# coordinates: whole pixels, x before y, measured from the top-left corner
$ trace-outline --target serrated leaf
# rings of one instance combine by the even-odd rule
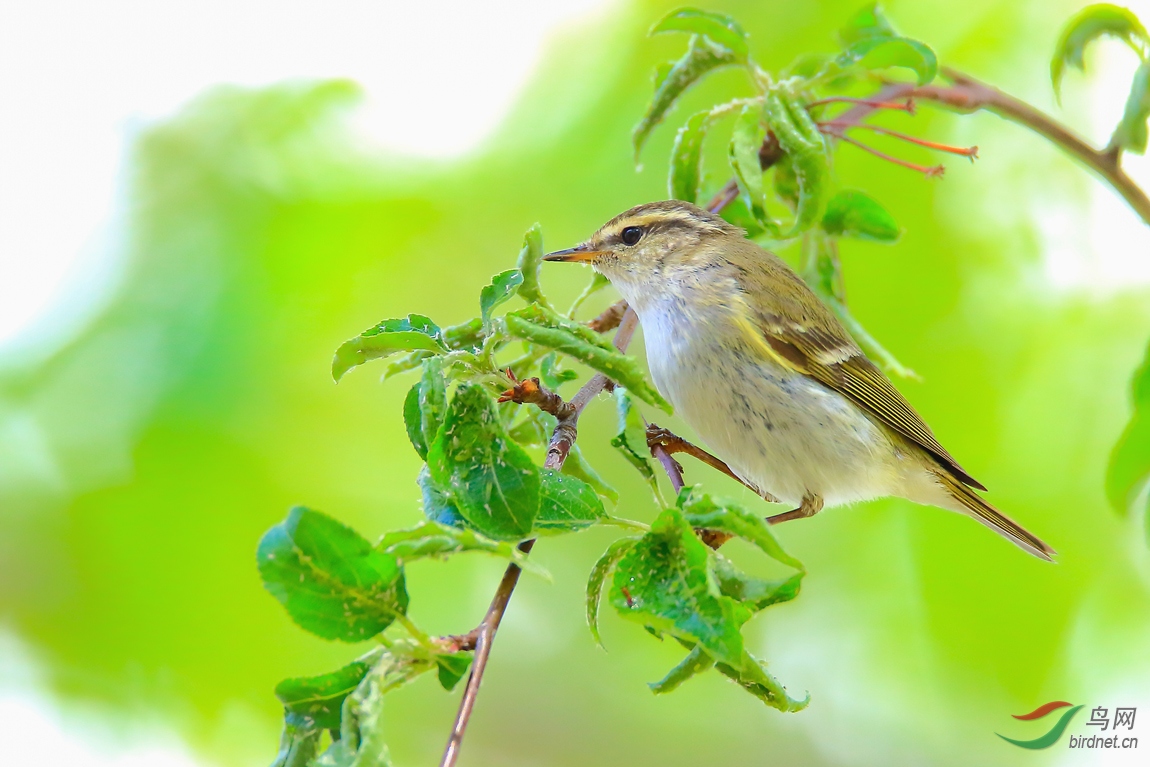
[[[903,37],[880,36],[863,37],[850,44],[835,60],[836,64],[842,67],[858,65],[866,69],[879,69],[891,67],[900,67],[910,69],[916,73],[918,85],[926,85],[934,79],[938,71],[937,57],[930,47],[918,41]]]
[[[535,522],[535,531],[540,534],[551,534],[576,531],[590,527],[607,516],[598,494],[589,484],[573,476],[543,467],[541,471],[541,479],[539,513]]]
[[[882,242],[894,242],[900,237],[901,231],[896,222],[881,204],[865,193],[857,190],[841,190],[828,201],[821,225],[824,231],[833,236],[843,236]]]
[[[543,254],[541,225],[537,222],[525,233],[522,247],[518,257],[517,268],[523,278],[517,289],[519,296],[529,303],[539,303],[549,308],[550,305],[540,289],[539,276]]]
[[[698,35],[691,38],[686,52],[665,75],[657,88],[646,113],[633,131],[632,138],[636,160],[652,130],[660,122],[677,99],[690,87],[703,77],[719,68],[740,63],[737,55],[727,48],[713,44]]]
[[[1109,148],[1133,152],[1137,154],[1144,154],[1147,147],[1148,137],[1148,119],[1150,119],[1150,61],[1142,63],[1136,71],[1125,106],[1124,113],[1109,142]]]
[[[727,533],[747,541],[775,560],[801,571],[805,569],[801,562],[785,552],[774,536],[769,525],[764,518],[728,501],[713,498],[694,487],[684,487],[678,496],[677,505],[682,511],[685,518],[693,528],[707,529]]]
[[[654,25],[649,31],[649,35],[675,31],[692,33],[704,36],[712,42],[729,50],[741,60],[745,59],[748,54],[747,34],[736,20],[728,15],[691,8],[680,8],[670,13]]]
[[[275,687],[275,695],[284,705],[286,711],[311,718],[317,727],[324,729],[338,729],[340,725],[342,704],[348,695],[356,689],[370,668],[369,664],[361,661],[355,661],[335,671],[316,676],[290,678],[282,681]]]
[[[761,662],[745,651],[742,660],[739,664],[716,663],[716,669],[771,707],[784,712],[795,712],[803,709],[809,704],[810,698],[809,694],[801,700],[790,697],[781,683],[765,669]]]
[[[720,592],[742,603],[753,611],[758,612],[772,605],[792,600],[798,595],[804,575],[801,571],[785,579],[761,579],[745,574],[718,552],[713,552],[712,557],[712,570],[718,583]]]
[[[670,198],[695,203],[698,197],[701,178],[702,149],[709,122],[709,110],[693,114],[677,132],[671,155],[669,182]]]
[[[709,569],[709,549],[697,537],[678,509],[666,509],[657,517],[648,533],[626,551],[615,567],[609,599],[622,617],[703,648],[713,659],[738,667],[745,653],[740,627],[750,617],[750,611],[731,598],[721,595]]]
[[[618,384],[626,387],[641,399],[670,413],[671,406],[650,383],[636,360],[618,351],[599,334],[582,324],[568,319],[537,304],[504,315],[509,334],[535,344],[555,350],[576,359],[603,374]]]
[[[435,659],[438,667],[438,680],[445,691],[451,691],[467,672],[470,667],[473,658],[473,654],[469,652],[458,652],[460,653],[440,654],[436,655]]]
[[[766,213],[762,168],[759,157],[759,151],[765,136],[765,128],[762,121],[763,109],[761,104],[753,103],[745,106],[734,123],[729,150],[729,159],[740,190],[748,202],[752,216],[762,226],[769,231],[775,226]]]
[[[430,474],[429,469],[425,463],[416,479],[421,491],[424,515],[429,521],[452,527],[464,527],[466,523],[453,500],[448,493],[437,484]]]
[[[621,451],[626,460],[640,472],[646,480],[650,481],[655,475],[646,440],[646,429],[641,415],[632,401],[629,393],[625,387],[616,387],[614,394],[617,411],[617,433],[610,443]]]
[[[1111,453],[1106,476],[1106,492],[1111,505],[1120,513],[1127,514],[1131,511],[1146,483],[1150,481],[1150,348],[1146,357],[1133,378],[1133,415]]]
[[[864,39],[873,38],[894,37],[898,34],[877,3],[872,3],[860,9],[839,32],[840,41],[847,46]]]
[[[408,600],[401,566],[395,558],[376,550],[358,533],[327,515],[297,506],[289,514],[286,520],[270,529],[261,539],[257,554],[259,571],[266,589],[281,602],[298,625],[324,638],[352,642],[367,639],[385,629],[397,615],[406,611]]]
[[[592,487],[599,495],[608,499],[613,503],[618,501],[619,497],[618,491],[604,480],[591,464],[587,461],[578,445],[572,446],[563,465],[563,473],[580,479]]]
[[[665,677],[658,682],[647,684],[654,694],[665,694],[673,691],[690,678],[711,668],[715,665],[715,661],[699,646],[695,646],[682,661],[669,671]]]
[[[1060,87],[1066,64],[1082,71],[1085,67],[1084,52],[1089,44],[1101,37],[1113,37],[1126,43],[1145,61],[1150,44],[1150,39],[1144,26],[1132,12],[1125,8],[1109,4],[1095,4],[1087,7],[1071,18],[1064,29],[1056,46],[1051,63],[1051,79],[1056,95],[1060,93]]]
[[[829,170],[825,139],[803,105],[793,95],[777,90],[767,96],[764,111],[767,124],[783,149],[797,188],[797,197],[795,201],[795,220],[790,230],[780,236],[786,238],[794,236],[808,229],[822,214],[825,204]]]
[[[639,539],[635,538],[621,538],[610,544],[604,553],[595,563],[589,576],[586,591],[586,611],[588,625],[597,645],[602,648],[602,643],[598,625],[598,619],[599,607],[606,580],[617,563]]]
[[[437,352],[446,351],[447,347],[443,340],[441,329],[425,316],[410,313],[406,318],[385,320],[342,344],[335,353],[332,364],[332,377],[337,381],[349,370],[368,361],[385,357],[398,352],[418,350]]]
[[[493,310],[511,298],[524,281],[523,275],[517,267],[493,276],[491,284],[482,289],[480,298],[481,320],[485,327],[490,327],[491,314]]]
[[[413,560],[425,558],[445,558],[454,554],[469,552],[485,553],[514,563],[522,569],[549,579],[547,571],[532,560],[514,544],[487,538],[472,530],[444,525],[429,520],[412,528],[389,532],[381,538],[376,548],[405,564]]]
[[[452,501],[460,514],[474,529],[491,538],[519,540],[531,533],[539,507],[540,472],[528,454],[508,436],[497,414],[494,399],[481,387],[474,384],[461,384],[454,394],[443,425],[434,443],[429,446],[428,465],[431,477]]]

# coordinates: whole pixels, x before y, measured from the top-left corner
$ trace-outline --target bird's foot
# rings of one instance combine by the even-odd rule
[[[772,525],[784,522],[813,516],[819,512],[823,507],[823,500],[821,496],[807,494],[803,498],[799,508],[789,511],[767,517],[766,521]]]
[[[706,464],[732,478],[758,495],[768,502],[777,503],[778,499],[756,487],[735,474],[731,468],[722,460],[668,430],[652,423],[647,426],[646,437],[648,448],[652,450],[656,447],[662,447],[667,454],[684,453],[692,456]]]

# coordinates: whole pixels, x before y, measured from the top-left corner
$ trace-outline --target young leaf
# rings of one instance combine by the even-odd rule
[[[398,374],[403,373],[421,366],[424,360],[428,359],[435,356],[435,352],[417,350],[400,356],[393,361],[389,363],[382,377],[384,381]]]
[[[649,382],[635,359],[619,352],[599,334],[582,324],[565,318],[538,305],[533,305],[505,315],[508,331],[514,336],[538,345],[561,352],[578,360],[631,390],[639,398],[668,412],[672,410],[671,406]]]
[[[535,522],[535,532],[542,534],[570,532],[581,530],[593,525],[607,515],[598,495],[590,485],[573,476],[543,467],[541,471],[541,480],[539,513]]]
[[[804,573],[800,571],[785,579],[775,579],[769,580],[752,577],[742,572],[718,552],[713,552],[712,557],[712,570],[718,583],[720,592],[742,603],[756,613],[771,605],[792,600],[798,595]]]
[[[501,423],[491,396],[480,385],[464,384],[457,389],[448,409],[445,421],[434,443],[429,446],[428,463],[431,478],[449,496],[459,512],[473,528],[491,538],[519,540],[531,532],[539,507],[539,471],[528,454],[508,436]]]
[[[660,122],[677,99],[691,86],[707,74],[719,68],[740,63],[739,56],[726,47],[717,45],[697,35],[691,38],[686,53],[669,70],[658,86],[646,113],[633,131],[632,138],[636,160],[652,130]]]
[[[279,749],[271,767],[311,767],[317,750],[322,730],[310,717],[290,712],[285,712],[285,722]]]
[[[492,283],[482,289],[480,299],[481,319],[485,328],[490,328],[491,313],[494,309],[511,298],[522,284],[524,280],[523,274],[517,268],[504,271],[492,278]]]
[[[453,500],[447,492],[438,486],[430,474],[429,467],[425,464],[418,475],[417,482],[421,490],[424,516],[432,522],[447,526],[459,528],[464,527],[466,523]]]
[[[337,670],[317,676],[284,679],[275,687],[275,696],[284,704],[286,712],[297,714],[311,718],[319,729],[336,729],[340,728],[341,710],[344,700],[360,683],[370,668],[369,664],[361,661],[355,661]]]
[[[690,678],[713,667],[715,662],[700,646],[696,645],[681,662],[672,669],[663,679],[658,682],[647,684],[654,694],[664,694],[673,691]]]
[[[716,500],[692,487],[685,487],[680,493],[676,503],[692,527],[724,532],[746,540],[774,559],[798,570],[805,571],[802,563],[784,551],[771,531],[770,527],[762,517],[738,506],[725,501]]]
[[[1109,148],[1143,154],[1147,148],[1148,132],[1147,122],[1150,117],[1150,61],[1145,61],[1137,68],[1132,84],[1123,115],[1110,140]]]
[[[602,648],[602,643],[598,626],[598,612],[604,586],[607,578],[611,573],[617,563],[639,539],[635,538],[621,538],[613,542],[596,562],[589,576],[586,591],[586,609],[588,625],[597,645]]]
[[[583,455],[577,443],[571,447],[563,467],[563,473],[579,479],[591,486],[600,496],[608,499],[613,503],[618,501],[619,497],[618,491],[604,480]]]
[[[698,197],[701,177],[702,148],[709,122],[709,111],[702,111],[691,116],[677,133],[671,155],[669,182],[669,190],[671,198],[695,203]]]
[[[795,211],[795,220],[790,230],[780,236],[791,237],[808,229],[821,215],[824,207],[829,169],[825,141],[817,126],[801,103],[794,97],[778,89],[766,97],[765,114],[768,125],[786,155],[798,189]]]
[[[616,565],[610,595],[611,602],[621,616],[701,647],[714,659],[736,667],[742,663],[745,650],[739,628],[750,617],[750,612],[734,600],[718,593],[717,585],[709,571],[709,549],[697,537],[678,509],[666,509],[655,519],[650,531],[629,549]]]
[[[901,67],[913,70],[917,74],[917,85],[926,85],[937,76],[938,66],[937,57],[930,47],[918,41],[903,37],[894,37],[878,35],[862,38],[850,44],[834,61],[843,68],[857,64],[866,69],[878,69],[890,67]]]
[[[467,672],[471,664],[473,656],[471,652],[437,654],[435,658],[438,668],[438,679],[443,689],[450,692],[458,683]]]
[[[465,351],[474,353],[479,351],[483,344],[485,336],[481,318],[475,318],[467,322],[442,329],[442,337],[449,349]]]
[[[428,447],[433,443],[442,425],[447,407],[446,392],[446,382],[443,375],[442,360],[438,357],[432,357],[423,362],[419,393],[420,425],[424,442]]]
[[[546,570],[532,560],[512,543],[489,539],[472,530],[448,526],[427,520],[413,528],[389,532],[379,541],[376,548],[405,564],[415,559],[428,558],[445,558],[449,555],[466,552],[480,552],[511,561],[523,569],[544,577],[549,577]]]
[[[626,459],[630,463],[650,482],[655,474],[651,461],[645,435],[646,431],[641,415],[635,407],[627,390],[623,387],[615,387],[614,396],[616,401],[618,430],[616,435],[611,441],[612,446],[618,448]]]
[[[748,54],[747,34],[735,19],[723,14],[690,8],[681,8],[670,13],[654,25],[649,32],[650,35],[666,32],[677,31],[702,35],[712,42],[729,50],[741,60],[745,60]]]
[[[422,459],[426,460],[427,450],[427,444],[423,435],[419,402],[420,396],[420,383],[416,382],[409,390],[405,398],[403,408],[403,417],[406,432],[413,446]]]
[[[716,669],[771,707],[784,712],[795,712],[803,709],[809,704],[810,698],[809,694],[801,700],[790,697],[783,686],[768,672],[758,660],[744,651],[744,655],[740,663],[734,665],[721,662],[716,663]]]
[[[900,237],[901,231],[894,219],[877,201],[863,192],[856,190],[841,190],[828,201],[821,225],[824,231],[833,236],[844,236],[882,242],[894,242]]]
[[[578,373],[573,370],[559,369],[557,353],[553,352],[543,357],[540,363],[540,377],[546,387],[555,392],[564,383],[578,379]]]
[[[539,274],[543,255],[541,226],[537,222],[525,233],[522,247],[518,257],[517,268],[523,278],[517,289],[519,296],[529,303],[538,303],[550,309],[550,304],[544,296],[539,285]]]
[[[352,642],[366,639],[384,630],[397,615],[406,611],[408,601],[402,567],[394,557],[375,550],[366,539],[350,528],[322,513],[301,507],[292,508],[286,520],[270,529],[261,539],[257,554],[258,567],[266,589],[280,601],[297,624],[323,638]]]
[[[740,194],[729,204],[721,210],[720,215],[723,219],[736,226],[744,229],[748,238],[756,238],[767,233],[767,231],[752,214],[746,195]]]
[[[447,350],[440,328],[428,318],[417,314],[410,314],[407,318],[385,320],[356,337],[345,342],[338,348],[333,358],[332,369],[333,378],[337,381],[350,369],[371,360],[385,357],[400,351],[422,350],[440,352]]]
[[[1150,480],[1150,348],[1148,348],[1146,357],[1133,379],[1133,414],[1123,433],[1112,451],[1106,475],[1106,490],[1109,501],[1116,510],[1124,514],[1129,513],[1142,490]]]
[[[873,3],[860,9],[847,23],[840,31],[839,35],[844,47],[864,39],[882,37],[896,37],[897,33],[877,3]]]
[[[1122,7],[1104,3],[1087,6],[1069,21],[1063,31],[1051,62],[1051,79],[1056,95],[1060,92],[1061,81],[1067,64],[1081,70],[1085,70],[1084,55],[1085,49],[1092,41],[1105,36],[1114,37],[1124,42],[1145,60],[1150,46],[1150,37],[1145,28],[1132,12]]]
[[[763,110],[761,104],[747,104],[737,118],[733,128],[729,152],[730,163],[741,191],[748,201],[752,215],[766,230],[771,230],[774,225],[766,214],[762,167],[759,158],[759,150],[762,145],[765,133],[762,121]]]

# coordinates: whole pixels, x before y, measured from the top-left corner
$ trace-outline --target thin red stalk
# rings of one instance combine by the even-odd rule
[[[906,142],[943,152],[968,157],[973,161],[978,156],[978,146],[958,147],[924,139],[880,126],[865,123],[859,124],[842,124],[833,120],[828,122],[819,124],[821,128],[825,127],[831,135],[842,138],[845,130],[849,128],[865,129],[877,133],[890,136]]]
[[[906,168],[920,172],[929,177],[938,177],[942,175],[945,170],[944,166],[940,165],[930,167],[917,164],[894,157],[867,145],[857,141],[850,137],[843,134],[835,134],[839,139],[862,149],[880,158]]]
[[[811,102],[806,106],[809,108],[832,103],[847,103],[867,106],[873,109],[887,109],[907,112],[913,116],[916,112],[914,100],[909,98],[903,103],[871,99],[866,99],[842,96],[833,96]]]

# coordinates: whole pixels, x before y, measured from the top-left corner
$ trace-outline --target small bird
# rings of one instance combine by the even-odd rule
[[[835,316],[783,260],[744,237],[746,232],[705,209],[678,200],[641,204],[613,218],[583,244],[545,256],[545,260],[587,263],[608,279],[637,314],[645,335],[649,368],[654,384],[680,415],[727,464],[736,477],[769,499],[794,504],[796,510],[778,516],[789,519],[814,515],[824,508],[892,495],[962,513],[995,530],[1031,554],[1050,561],[1054,550],[982,499],[974,490],[985,490],[937,441],[931,430],[879,368],[870,361]]]

